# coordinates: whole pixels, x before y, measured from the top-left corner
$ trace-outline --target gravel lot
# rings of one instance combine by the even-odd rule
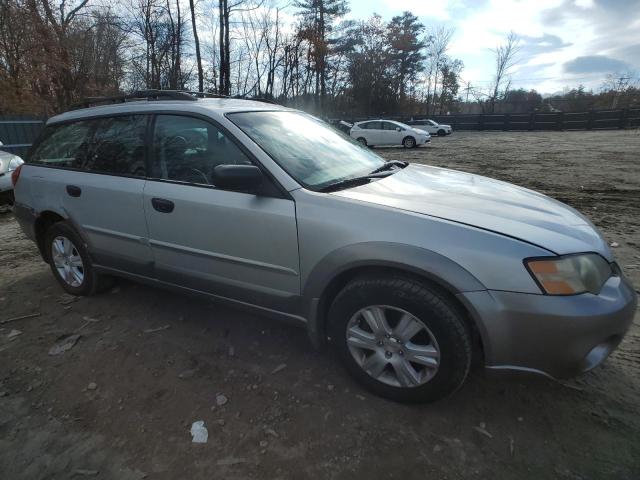
[[[65,296],[32,244],[25,239],[10,213],[0,214],[0,321],[37,312],[38,316],[0,325],[0,479],[98,478],[103,479],[321,478],[326,479],[379,478],[483,478],[640,479],[640,315],[636,314],[634,325],[618,351],[601,368],[569,382],[559,383],[541,379],[494,379],[477,370],[454,397],[432,405],[408,406],[394,404],[365,393],[348,378],[331,354],[313,352],[304,331],[204,301],[122,281],[111,291],[89,299]],[[636,286],[640,289],[640,133],[636,131],[607,132],[499,133],[458,134],[433,140],[429,147],[414,150],[380,149],[381,155],[479,173],[539,190],[571,204],[592,218],[615,248],[617,258]],[[204,420],[209,432],[208,444],[192,444],[189,429],[196,420]],[[51,356],[49,350],[61,336],[80,334],[75,346],[61,355]],[[10,340],[13,329],[22,332]]]

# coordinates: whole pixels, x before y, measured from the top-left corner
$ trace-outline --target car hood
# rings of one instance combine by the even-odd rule
[[[439,124],[438,127],[441,127],[451,129],[451,126],[449,125],[443,124]]]
[[[381,180],[353,188],[332,193],[334,195],[454,221],[509,236],[544,248],[558,254],[585,252],[597,252],[609,260],[613,260],[609,247],[588,219],[572,208],[545,195],[504,182],[477,175],[440,168],[414,164],[410,165],[402,170]]]
[[[412,126],[412,130],[418,134],[423,135],[430,136],[430,135],[427,131],[413,127]]]

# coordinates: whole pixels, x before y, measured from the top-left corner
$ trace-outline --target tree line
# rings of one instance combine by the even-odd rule
[[[347,0],[296,0],[287,4],[274,0],[119,0],[109,3],[102,0],[0,0],[0,113],[30,113],[48,115],[63,110],[86,97],[115,95],[125,92],[148,89],[194,90],[232,96],[265,98],[327,116],[353,117],[388,114],[419,115],[444,114],[468,110],[472,107],[486,113],[497,112],[516,104],[519,109],[555,108],[537,93],[511,89],[511,74],[518,60],[520,41],[513,32],[493,51],[495,63],[487,66],[487,75],[494,79],[483,89],[462,83],[463,62],[448,54],[453,29],[427,27],[408,11],[385,21],[377,14],[363,20],[345,20],[349,7]],[[628,84],[616,101],[622,106],[635,90]],[[608,90],[621,93],[620,84]],[[571,98],[589,93],[582,90]]]

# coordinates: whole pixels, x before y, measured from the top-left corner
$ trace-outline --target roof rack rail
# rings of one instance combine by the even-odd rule
[[[173,100],[182,100],[193,101],[197,100],[193,95],[187,92],[174,90],[164,90],[151,89],[136,91],[130,94],[101,97],[89,97],[78,103],[75,104],[70,108],[75,109],[86,108],[103,104],[125,103],[129,101],[152,100],[158,100],[162,99]]]
[[[129,94],[101,97],[89,97],[75,104],[71,108],[72,110],[90,107],[105,104],[125,103],[130,101],[153,100],[172,100],[195,101],[199,98],[217,98],[238,99],[251,100],[268,103],[276,104],[275,101],[264,98],[249,98],[239,95],[231,96],[213,93],[178,90],[170,90],[148,89],[133,92]]]

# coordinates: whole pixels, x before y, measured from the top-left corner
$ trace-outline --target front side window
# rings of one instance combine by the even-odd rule
[[[386,130],[394,130],[394,131],[399,128],[400,128],[399,125],[391,123],[392,122],[383,122],[383,129]]]
[[[89,121],[78,121],[78,122],[54,125],[47,126],[43,134],[42,138],[29,156],[28,163],[50,166],[77,168],[85,162],[92,126]]]
[[[153,143],[152,177],[155,178],[207,185],[213,185],[213,169],[219,165],[251,165],[252,163],[242,151],[227,135],[214,125],[204,120],[192,117],[175,115],[157,115],[155,123]]]
[[[228,118],[240,128],[290,175],[305,187],[316,190],[340,180],[366,175],[385,163],[383,159],[369,150],[361,146],[350,138],[339,134],[327,124],[305,113],[285,111],[252,111],[226,114]]]

